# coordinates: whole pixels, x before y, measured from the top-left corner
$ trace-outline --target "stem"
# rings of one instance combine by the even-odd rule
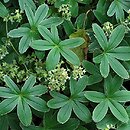
[[[83,23],[83,29],[85,29],[85,24],[87,23],[85,23],[87,19],[87,16],[90,11],[93,11],[91,9],[87,11],[85,15],[85,17]]]

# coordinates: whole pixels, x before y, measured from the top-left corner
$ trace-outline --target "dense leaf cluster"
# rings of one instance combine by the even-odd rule
[[[130,0],[1,0],[0,5],[0,87],[0,130],[7,130],[62,130],[107,130],[111,129],[124,130],[130,130],[130,89],[124,84],[129,83],[130,75]]]

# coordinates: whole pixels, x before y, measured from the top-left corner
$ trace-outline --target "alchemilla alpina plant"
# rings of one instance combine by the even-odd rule
[[[3,130],[83,130],[130,130],[130,90],[129,86],[130,74],[130,0],[1,0],[0,3],[0,129]]]

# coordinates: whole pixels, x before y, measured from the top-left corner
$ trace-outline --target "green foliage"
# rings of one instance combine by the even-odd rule
[[[50,94],[52,95],[53,99],[52,99],[47,103],[48,107],[55,109],[60,108],[59,113],[58,111],[57,118],[58,122],[63,124],[68,121],[71,115],[72,110],[73,110],[76,116],[80,119],[85,122],[90,122],[91,120],[91,116],[90,112],[86,106],[83,104],[79,102],[83,102],[85,101],[84,98],[84,92],[83,90],[85,89],[87,81],[87,76],[85,76],[83,77],[77,81],[72,78],[70,80],[70,91],[71,95],[72,96],[68,97],[62,94],[52,91]]]
[[[37,96],[43,95],[42,94],[47,92],[47,88],[44,86],[40,85],[34,86],[36,80],[34,76],[30,76],[21,89],[21,91],[18,87],[8,76],[4,76],[4,78],[6,85],[10,88],[2,87],[0,89],[0,97],[6,98],[8,99],[3,100],[0,104],[0,109],[1,107],[0,114],[0,115],[4,115],[12,111],[16,106],[17,104],[17,113],[18,117],[21,122],[22,123],[27,126],[31,124],[32,118],[32,113],[30,107],[30,106],[38,111],[44,112],[48,111],[48,109],[46,105],[46,102],[42,99]]]
[[[96,103],[99,103],[96,107],[93,112],[93,116],[92,117],[95,122],[99,122],[104,118],[107,113],[108,109],[109,108],[112,114],[119,120],[123,122],[128,122],[129,120],[128,114],[127,113],[124,107],[119,103],[117,102],[126,102],[130,100],[130,92],[129,92],[125,90],[119,90],[122,84],[122,82],[118,83],[120,84],[115,84],[119,78],[120,77],[114,77],[113,81],[111,76],[109,76],[109,77],[105,79],[104,84],[104,86],[105,94],[104,94],[100,92],[93,91],[89,91],[85,92],[85,97],[89,100]],[[110,78],[112,83],[110,84],[109,85]],[[117,87],[115,88],[113,90],[113,87]],[[117,86],[114,86],[115,85]]]
[[[1,0],[0,5],[0,129],[3,130],[72,130],[108,130],[112,129],[121,130],[130,130],[130,91],[129,87],[130,73],[130,0]]]
[[[127,71],[117,59],[124,61],[128,61],[130,60],[129,53],[130,48],[127,46],[123,46],[117,47],[121,42],[124,36],[125,32],[125,27],[121,25],[116,27],[112,32],[108,41],[106,36],[104,32],[103,31],[97,24],[93,24],[93,30],[95,34],[95,36],[98,42],[102,49],[103,50],[101,54],[95,57],[94,57],[93,61],[96,63],[100,63],[100,69],[101,75],[105,78],[107,77],[110,71],[110,66],[115,72],[116,74],[125,79],[128,79],[129,77],[129,75]]]

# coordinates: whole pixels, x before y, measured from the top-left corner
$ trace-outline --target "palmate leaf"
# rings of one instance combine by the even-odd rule
[[[35,40],[39,38],[40,37],[39,34],[40,33],[45,39],[51,43],[54,43],[55,40],[58,36],[57,37],[53,36],[52,35],[47,28],[49,28],[53,25],[57,26],[63,22],[63,20],[62,19],[58,17],[54,17],[46,18],[49,8],[46,4],[41,4],[43,5],[39,6],[37,10],[35,11],[28,4],[25,4],[26,2],[23,0],[24,1],[20,3],[23,4],[24,2],[25,6],[26,7],[24,7],[27,18],[31,27],[30,28],[26,27],[19,27],[18,29],[14,29],[9,32],[8,35],[8,36],[16,38],[22,37],[19,43],[19,52],[22,54],[26,52],[30,45],[34,46],[30,43]],[[41,50],[39,46],[41,45],[37,46],[37,50]],[[27,0],[28,3],[30,1],[30,5],[32,1],[30,0]],[[39,43],[39,41],[34,41],[37,42]],[[57,42],[59,42],[58,39]],[[39,33],[38,32],[39,30]],[[34,47],[35,49],[35,46]]]
[[[127,123],[129,119],[128,115],[124,107],[116,101],[112,100],[109,100],[108,104],[111,111],[114,116],[119,120],[125,123]]]
[[[46,87],[42,85],[38,85],[34,87],[33,87],[36,81],[36,77],[35,77],[31,75],[26,81],[21,90],[21,92],[15,83],[9,78],[11,77],[5,76],[4,75],[4,79],[9,88],[1,87],[0,88],[0,97],[9,98],[4,100],[0,103],[0,115],[3,115],[8,113],[12,111],[16,106],[17,104],[17,113],[19,120],[20,118],[21,123],[27,126],[31,124],[32,118],[32,113],[30,107],[31,107],[37,110],[37,111],[46,112],[49,110],[45,101],[42,99],[37,96],[39,96],[47,92],[47,88]]]

